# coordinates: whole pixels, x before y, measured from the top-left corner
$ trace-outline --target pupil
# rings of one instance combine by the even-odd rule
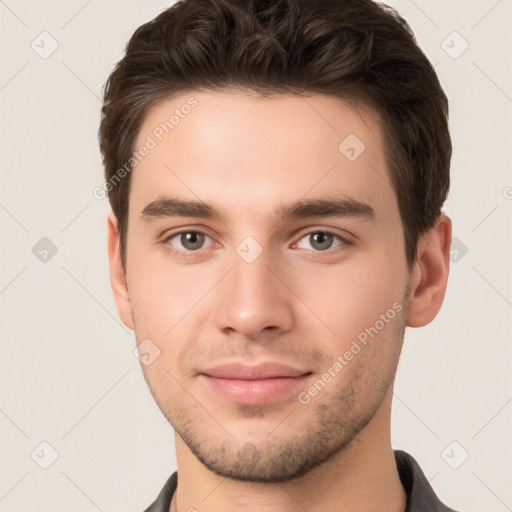
[[[203,235],[199,233],[193,232],[188,232],[182,235],[182,244],[186,247],[192,249],[198,248],[199,245],[199,248],[202,244],[203,239]]]
[[[332,244],[332,235],[328,234],[328,233],[319,232],[312,235],[311,235],[313,242],[312,244],[315,248],[315,244],[319,250],[324,250],[329,248]]]

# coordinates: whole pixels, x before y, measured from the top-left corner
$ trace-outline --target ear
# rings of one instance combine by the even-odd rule
[[[407,325],[411,327],[420,327],[426,325],[432,321],[438,313],[443,302],[446,290],[450,261],[450,249],[452,229],[451,219],[442,213],[433,226],[419,239],[418,246],[417,259],[412,268],[409,300],[407,316]]]
[[[129,328],[134,330],[134,325],[131,310],[128,291],[126,282],[126,278],[121,259],[120,248],[120,242],[117,218],[111,210],[107,218],[108,233],[108,249],[110,273],[110,279],[114,297],[119,314],[124,324]]]

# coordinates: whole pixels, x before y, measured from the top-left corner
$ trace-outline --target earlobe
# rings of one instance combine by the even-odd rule
[[[445,214],[441,214],[432,228],[427,231],[421,238],[418,244],[417,258],[412,271],[407,318],[407,325],[411,327],[420,327],[426,325],[432,321],[439,311],[443,302],[446,290],[450,261],[450,250],[452,227],[451,220]]]
[[[118,311],[122,321],[130,329],[134,330],[134,325],[131,310],[129,295],[126,282],[126,277],[121,258],[119,233],[117,219],[112,211],[108,215],[107,221],[108,235],[108,249],[110,276],[111,286]]]

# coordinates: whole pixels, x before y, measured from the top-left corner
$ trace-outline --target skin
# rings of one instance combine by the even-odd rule
[[[392,386],[406,326],[420,327],[432,321],[442,305],[448,276],[451,221],[443,214],[418,242],[418,257],[411,269],[407,264],[402,223],[386,163],[381,126],[371,108],[326,96],[284,94],[265,98],[234,91],[192,91],[176,95],[155,106],[144,119],[135,144],[138,149],[155,128],[193,95],[199,104],[132,170],[129,203],[126,273],[121,262],[116,216],[111,213],[108,220],[111,282],[120,317],[135,333],[138,344],[148,337],[161,353],[149,366],[142,365],[145,378],[161,411],[174,427],[179,480],[171,510],[246,511],[403,511],[406,499],[396,468],[390,438]],[[236,403],[213,390],[198,373],[217,364],[236,362],[251,365],[274,360],[311,373],[302,387],[268,402],[254,405]],[[347,199],[370,205],[375,215],[317,216],[299,219],[275,219],[279,208],[300,200]],[[396,304],[402,309],[305,405],[298,400],[299,392],[306,392],[349,348],[358,335]],[[141,215],[150,203],[164,197],[206,202],[220,213],[220,218]],[[353,133],[366,145],[359,158],[349,161],[338,149],[339,143]],[[251,235],[263,252],[250,264],[236,252],[240,243]],[[205,233],[204,244],[187,244],[179,230]],[[335,232],[327,249],[310,236],[326,230]]]

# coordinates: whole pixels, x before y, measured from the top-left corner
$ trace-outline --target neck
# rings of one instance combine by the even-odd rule
[[[406,496],[399,477],[391,444],[389,423],[391,400],[391,391],[368,424],[348,446],[322,464],[310,470],[307,474],[287,482],[266,484],[240,481],[219,476],[207,469],[194,455],[178,434],[176,434],[176,451],[178,471],[178,486],[171,505],[171,512],[177,511],[242,512],[318,512],[328,510],[339,512],[357,511],[364,512],[378,510],[382,512],[404,512],[406,504]]]

